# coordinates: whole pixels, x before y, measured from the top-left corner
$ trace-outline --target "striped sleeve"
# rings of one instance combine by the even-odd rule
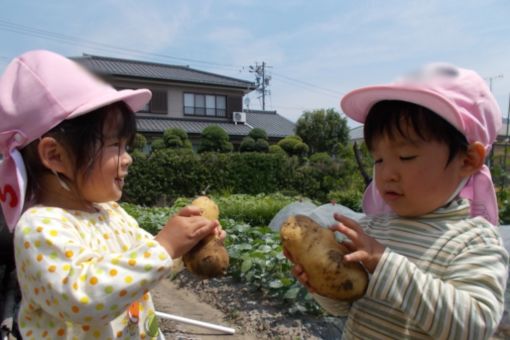
[[[503,314],[503,298],[508,274],[507,270],[508,254],[497,239],[488,244],[485,240],[467,248],[455,257],[442,278],[422,270],[407,258],[387,248],[374,273],[367,289],[367,296],[384,302],[401,311],[427,334],[436,339],[488,339],[494,332]]]
[[[351,307],[351,303],[328,298],[314,293],[310,295],[314,298],[314,299],[325,311],[334,316],[338,317],[347,316]]]

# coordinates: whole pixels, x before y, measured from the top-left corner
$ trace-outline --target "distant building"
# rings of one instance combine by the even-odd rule
[[[253,82],[197,70],[189,67],[97,56],[85,54],[80,57],[73,57],[74,60],[104,79],[117,89],[130,88],[149,88],[153,94],[152,100],[137,114],[137,130],[150,140],[162,134],[165,129],[172,128],[181,128],[187,132],[193,145],[198,145],[202,130],[209,125],[214,124],[223,128],[230,135],[230,141],[237,147],[243,138],[254,128],[263,128],[267,133],[270,144],[275,143],[286,136],[294,134],[294,123],[274,111],[248,110],[242,110],[243,96],[256,89]]]

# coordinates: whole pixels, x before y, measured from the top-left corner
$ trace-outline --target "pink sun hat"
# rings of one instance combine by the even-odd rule
[[[23,210],[27,181],[26,170],[19,150],[26,146],[63,121],[74,118],[110,104],[120,101],[125,102],[134,113],[139,110],[151,99],[151,91],[144,89],[119,91],[97,78],[73,61],[53,52],[42,50],[34,50],[21,55],[12,60],[0,78],[0,152],[3,158],[0,164],[0,201],[8,227],[13,230]]]
[[[478,142],[484,144],[487,155],[502,126],[502,116],[500,108],[485,81],[474,71],[442,63],[435,63],[427,65],[417,72],[391,83],[387,84],[363,87],[350,92],[343,97],[340,104],[343,111],[347,116],[358,122],[363,123],[373,105],[380,101],[389,100],[397,100],[409,102],[425,107],[439,115],[451,124],[464,135],[469,143]],[[481,170],[469,178],[459,195],[470,200],[472,216],[483,216],[492,223],[497,225],[499,221],[497,202],[494,187],[489,170],[485,164]],[[366,189],[363,200],[363,211],[370,216],[392,212],[389,206],[385,203],[372,182]]]

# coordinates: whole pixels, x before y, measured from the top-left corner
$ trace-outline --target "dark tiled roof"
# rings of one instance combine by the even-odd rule
[[[295,124],[289,120],[278,114],[274,111],[263,111],[247,110],[246,113],[247,123],[254,128],[260,128],[264,129],[267,133],[269,137],[283,137],[294,134]]]
[[[71,58],[93,72],[100,74],[162,80],[198,84],[217,85],[244,89],[247,93],[255,88],[255,84],[252,82],[225,76],[193,69],[186,66],[172,65],[148,62],[105,57],[84,54],[84,56]]]
[[[263,128],[267,133],[269,138],[282,138],[288,135],[294,134],[294,124],[285,118],[273,112],[255,112],[251,111],[246,114],[247,120],[246,124],[235,124],[230,121],[201,121],[189,119],[180,119],[160,117],[137,116],[137,130],[141,132],[152,133],[162,133],[165,129],[172,128],[180,128],[191,134],[201,134],[204,128],[210,125],[217,125],[221,127],[231,136],[247,136],[253,128]]]

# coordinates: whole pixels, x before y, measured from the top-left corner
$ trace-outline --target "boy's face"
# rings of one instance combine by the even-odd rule
[[[461,170],[464,160],[463,155],[458,155],[447,164],[449,150],[446,144],[435,141],[423,141],[410,127],[402,126],[407,129],[408,139],[396,134],[391,140],[387,135],[383,135],[374,140],[372,154],[375,164],[375,184],[383,199],[398,215],[408,217],[416,217],[431,212],[444,205],[457,188],[462,178]]]

